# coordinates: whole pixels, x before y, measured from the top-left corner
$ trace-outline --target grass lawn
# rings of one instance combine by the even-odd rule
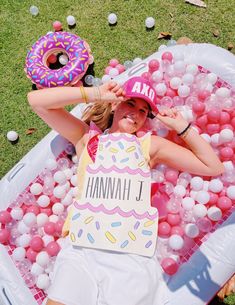
[[[172,32],[172,38],[176,40],[182,36],[187,36],[195,42],[205,42],[212,43],[227,49],[228,43],[235,44],[235,0],[205,0],[207,8],[201,8],[188,4],[183,0],[88,0],[84,1],[78,0],[52,0],[48,1],[36,0],[1,0],[0,22],[1,26],[0,45],[0,74],[1,82],[0,99],[1,103],[0,120],[0,178],[6,174],[37,142],[49,132],[49,128],[33,113],[27,103],[26,97],[32,86],[30,81],[26,77],[23,69],[27,51],[37,39],[52,30],[52,22],[59,19],[63,24],[63,29],[77,34],[90,44],[95,60],[94,70],[96,76],[102,77],[105,68],[111,58],[117,58],[122,63],[127,60],[132,60],[136,57],[144,58],[156,51],[161,44],[167,41],[157,39],[159,33],[163,31]],[[6,134],[10,129],[19,132],[20,140],[16,145],[12,145],[6,138]],[[154,17],[156,21],[155,29],[147,31],[145,27],[145,19],[150,16]],[[108,26],[107,15],[112,12],[117,13],[118,21],[116,25],[112,27]],[[72,15],[78,20],[75,28],[69,30],[66,20],[67,15]],[[29,12],[30,5],[36,5],[39,9],[39,16],[33,17]],[[35,132],[30,135],[25,134],[29,128],[36,128]],[[235,304],[235,299],[229,298],[234,303],[225,303],[230,305]]]

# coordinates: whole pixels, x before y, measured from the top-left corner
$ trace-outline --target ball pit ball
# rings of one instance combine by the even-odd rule
[[[20,236],[19,236],[17,240],[19,241],[17,242],[19,246],[24,247],[28,247],[30,243],[32,237],[29,233],[25,233],[23,234]]]
[[[41,195],[37,200],[38,205],[43,208],[48,207],[48,206],[50,203],[50,198],[46,195]]]
[[[31,227],[36,223],[36,215],[34,213],[30,212],[28,213],[26,213],[23,217],[23,221],[26,226]]]
[[[61,31],[62,29],[62,23],[59,21],[54,21],[53,24],[53,29],[56,31]]]
[[[29,246],[30,244],[31,249],[34,251],[39,252],[43,249],[44,245],[44,243],[41,237],[39,236],[34,236],[31,240]]]
[[[179,250],[183,247],[184,243],[184,241],[182,237],[178,235],[174,234],[172,235],[171,235],[168,241],[168,243],[171,248],[171,249],[175,250]]]
[[[15,261],[21,261],[25,259],[26,253],[26,252],[25,248],[21,247],[18,247],[14,249],[12,255],[12,256]]]
[[[209,183],[209,190],[215,193],[220,193],[223,189],[223,183],[218,179],[212,179]]]
[[[168,52],[164,52],[161,57],[163,59],[161,60],[166,60],[170,62],[172,62],[173,58],[173,57],[172,53],[167,51]]]
[[[19,136],[17,132],[12,130],[10,131],[8,131],[7,134],[7,138],[10,142],[14,142],[18,140]]]
[[[182,227],[178,226],[172,226],[171,229],[170,235],[174,235],[174,234],[178,235],[182,237],[184,236],[184,231]]]
[[[166,221],[159,223],[158,229],[158,233],[160,237],[166,237],[170,235],[171,227],[168,223],[169,222],[164,222]]]
[[[28,207],[26,211],[28,213],[32,213],[36,215],[37,216],[40,212],[40,208],[39,207],[35,205],[36,206],[32,205]]]
[[[220,209],[217,207],[213,206],[209,208],[207,212],[207,214],[208,218],[212,220],[213,221],[217,221],[221,219],[222,217],[222,213],[221,209]]]
[[[49,219],[48,215],[44,213],[39,213],[41,214],[38,214],[36,219],[37,225],[38,227],[42,227],[47,223]]]
[[[5,224],[9,223],[10,221],[11,223],[12,218],[10,212],[6,211],[0,211],[0,223]]]
[[[148,64],[149,70],[151,73],[158,70],[160,66],[160,62],[158,61],[159,60],[154,59],[150,60]]]
[[[57,56],[54,54],[53,54],[49,55],[49,57],[47,59],[47,60],[49,64],[53,64],[57,62]]]
[[[65,66],[68,62],[69,60],[67,55],[63,54],[59,56],[59,61],[61,65]]]
[[[10,235],[10,231],[7,229],[0,229],[0,243],[3,244],[7,243],[9,241]]]
[[[230,95],[230,90],[228,88],[222,87],[218,89],[217,89],[215,93],[217,97],[222,98],[228,98]]]
[[[195,200],[193,198],[189,197],[184,197],[182,200],[182,207],[186,210],[191,210],[195,204]]]
[[[38,252],[35,251],[30,248],[29,247],[26,251],[26,256],[30,262],[34,263],[36,260],[37,254],[38,256]]]
[[[193,215],[197,218],[201,218],[206,216],[207,214],[207,208],[202,204],[196,204],[193,208]]]
[[[221,209],[222,211],[230,209],[232,206],[232,200],[229,198],[225,196],[221,196],[221,198],[220,196],[217,202],[217,207]]]
[[[192,223],[187,223],[189,224],[186,224],[185,228],[185,232],[186,236],[191,237],[189,238],[194,238],[198,236],[199,234],[199,230],[196,224]]]
[[[64,205],[58,202],[56,203],[52,206],[52,210],[55,215],[61,215],[64,211]]]
[[[155,25],[155,19],[152,17],[147,17],[145,21],[145,24],[146,28],[150,29],[154,27]]]
[[[39,10],[38,7],[37,7],[33,5],[31,6],[30,7],[29,11],[32,16],[37,16],[39,14]]]
[[[23,210],[19,207],[16,207],[12,209],[10,213],[12,218],[12,219],[16,220],[20,220],[22,219],[24,214]]]
[[[119,72],[117,68],[111,68],[109,71],[109,76],[114,77],[120,74],[119,73]]]
[[[59,244],[55,241],[53,241],[49,243],[48,244],[46,247],[46,252],[51,256],[55,256],[59,253],[60,249],[60,248]]]
[[[113,25],[117,23],[117,15],[113,13],[112,13],[108,15],[108,21],[110,25]]]
[[[44,268],[42,267],[38,264],[37,263],[33,263],[31,267],[31,272],[34,276],[38,276],[44,272]]]
[[[164,258],[161,263],[161,265],[163,269],[168,275],[172,275],[176,273],[178,269],[179,266],[177,262],[172,258]]]
[[[170,83],[170,87],[173,89],[178,89],[181,84],[182,81],[181,78],[177,77],[173,77],[172,79],[171,77]]]
[[[198,218],[196,222],[196,224],[201,232],[207,233],[211,231],[212,226],[212,222],[210,221],[211,220],[205,217],[201,217],[203,218]]]
[[[228,197],[229,198],[232,200],[235,200],[235,186],[233,185],[232,185],[228,187],[226,191],[226,194]]]
[[[74,16],[70,15],[68,16],[67,16],[66,20],[68,25],[70,26],[74,26],[76,24],[76,20]]]
[[[191,189],[196,191],[200,191],[202,189],[203,185],[203,179],[200,177],[196,176],[192,178],[190,182]]]
[[[51,170],[55,170],[57,167],[57,163],[55,159],[50,158],[46,160],[46,164],[45,165],[47,169]]]
[[[120,62],[116,59],[114,58],[109,61],[109,66],[113,67],[113,68],[117,66],[119,63]]]
[[[48,275],[46,274],[40,274],[37,279],[36,284],[36,286],[40,289],[44,289],[44,290],[48,288],[50,284],[50,280]]]
[[[193,74],[191,75],[196,75],[198,72],[198,66],[195,64],[188,64],[186,67],[186,68],[185,72],[188,73]]]
[[[210,199],[210,194],[206,191],[202,190],[197,192],[195,200],[200,204],[206,204],[208,203]]]
[[[22,234],[29,233],[30,229],[31,228],[26,225],[25,224],[23,221],[24,220],[22,220],[18,222],[17,228],[19,232],[20,233]]]
[[[44,230],[46,234],[50,235],[54,235],[56,231],[55,228],[55,223],[48,221],[50,222],[47,222],[44,226]]]
[[[174,226],[180,224],[181,220],[181,218],[179,214],[176,214],[168,213],[167,218],[168,219],[166,219],[169,225]]]
[[[220,131],[219,136],[219,140],[222,144],[223,143],[229,142],[233,140],[234,134],[232,130],[228,129],[224,129]]]

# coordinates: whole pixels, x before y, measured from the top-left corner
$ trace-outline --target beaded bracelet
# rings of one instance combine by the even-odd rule
[[[88,102],[88,98],[84,88],[83,86],[78,87],[80,88],[80,93],[81,91],[82,98],[86,104]]]
[[[176,135],[181,136],[185,137],[188,133],[191,126],[191,123],[189,123],[185,129],[181,132]]]

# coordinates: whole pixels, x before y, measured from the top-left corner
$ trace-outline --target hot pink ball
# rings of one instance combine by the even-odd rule
[[[58,220],[55,224],[55,229],[58,234],[61,235],[64,223],[64,221],[62,220]]]
[[[199,100],[203,101],[211,95],[210,91],[206,90],[202,90],[198,92],[198,96]]]
[[[141,77],[143,77],[145,79],[149,80],[151,75],[151,74],[147,72],[143,72],[145,73],[142,73]]]
[[[171,97],[172,98],[176,96],[177,96],[177,95],[176,91],[171,88],[168,87],[166,92],[165,95]]]
[[[56,256],[60,250],[60,246],[59,245],[56,241],[53,241],[49,243],[48,244],[46,247],[46,252],[51,256]]]
[[[181,220],[181,218],[179,214],[176,214],[168,213],[166,221],[170,224],[168,225],[174,226],[180,224]]]
[[[119,63],[120,62],[116,59],[114,58],[109,61],[109,65],[112,67],[116,67]]]
[[[180,235],[182,238],[184,235],[184,231],[182,227],[178,226],[173,226],[171,229],[170,235],[177,234],[175,235]]]
[[[215,193],[211,192],[209,192],[210,198],[209,202],[207,203],[210,205],[215,205],[217,203],[218,199],[219,196]]]
[[[29,206],[26,211],[26,213],[32,212],[33,213],[36,215],[38,215],[40,212],[40,207],[32,205],[33,206]]]
[[[55,31],[61,31],[62,29],[62,23],[60,21],[57,21],[53,22],[53,27]]]
[[[170,235],[171,227],[168,223],[169,222],[163,222],[159,223],[158,229],[158,233],[160,237],[166,237]]]
[[[207,115],[204,115],[200,116],[200,117],[196,119],[196,125],[200,127],[201,128],[205,127],[206,126],[208,122]]]
[[[118,64],[116,67],[117,70],[118,68],[119,74],[124,72],[125,70],[125,66],[121,64]]]
[[[9,223],[12,219],[12,218],[9,212],[7,211],[1,211],[0,214],[0,223],[5,224]]]
[[[105,74],[109,75],[109,73],[112,68],[111,66],[108,66],[106,67],[104,73],[105,71]]]
[[[172,62],[173,58],[173,56],[171,52],[165,52],[163,53],[161,58],[163,59],[161,60],[167,60],[171,62]]]
[[[50,235],[54,235],[56,231],[55,224],[56,223],[51,222],[47,222],[44,226],[44,230],[46,234]]]
[[[44,243],[41,237],[37,236],[36,236],[32,238],[30,242],[30,246],[33,251],[39,252],[43,249],[44,245]]]
[[[153,60],[150,60],[148,64],[149,70],[151,73],[158,70],[160,66],[160,64],[158,60],[155,59],[151,59]]]
[[[10,236],[10,231],[7,229],[0,229],[0,244],[3,244],[8,243]]]
[[[224,111],[222,111],[220,117],[220,121],[219,122],[221,125],[229,123],[231,119],[229,113],[228,113]]]
[[[35,262],[36,261],[36,257],[38,254],[39,253],[33,250],[29,247],[26,252],[26,256],[31,262]]]
[[[45,213],[47,216],[51,216],[52,214],[52,209],[49,207],[45,208],[40,208],[40,213]]]
[[[209,135],[211,135],[219,132],[220,130],[220,126],[219,124],[215,124],[211,123],[212,124],[207,124],[206,129]]]
[[[192,105],[192,109],[195,114],[200,115],[205,111],[205,104],[201,102],[197,101],[199,102],[194,102]]]
[[[232,148],[228,147],[224,147],[220,149],[220,156],[223,161],[227,161],[231,159],[234,153]]]
[[[172,184],[176,184],[178,177],[179,172],[176,170],[167,170],[165,174],[165,179],[169,182],[174,183]]]
[[[227,210],[231,208],[232,206],[232,200],[229,198],[225,196],[221,196],[218,200],[217,203],[217,207],[218,207],[222,210]]]
[[[221,110],[216,108],[214,108],[210,110],[207,115],[209,122],[214,123],[216,123],[220,121],[221,114]]]
[[[178,263],[173,259],[171,258],[164,258],[161,263],[161,265],[163,269],[167,274],[172,275],[176,273],[179,267]]]

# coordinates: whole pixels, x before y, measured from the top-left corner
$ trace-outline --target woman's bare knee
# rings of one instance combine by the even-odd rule
[[[55,301],[54,301],[50,299],[48,299],[46,305],[67,305],[62,303]]]

